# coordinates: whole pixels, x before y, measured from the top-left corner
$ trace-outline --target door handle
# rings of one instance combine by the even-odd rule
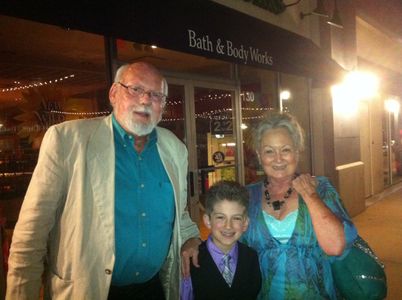
[[[194,172],[190,171],[189,170],[188,177],[189,184],[190,190],[190,196],[193,197],[194,195]]]

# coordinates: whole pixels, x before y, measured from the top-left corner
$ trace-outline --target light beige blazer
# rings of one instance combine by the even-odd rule
[[[96,119],[69,121],[50,127],[43,140],[38,161],[25,197],[14,232],[10,251],[7,293],[7,300],[38,299],[42,274],[45,269],[45,299],[88,299],[101,300],[107,298],[115,260],[114,241],[114,202],[115,154],[111,116]],[[180,247],[189,237],[197,237],[199,233],[197,227],[191,220],[186,210],[187,194],[187,151],[183,143],[170,131],[157,127],[157,147],[163,163],[173,186],[175,198],[175,217],[174,230],[170,250],[161,274],[167,299],[178,299],[180,271]]]

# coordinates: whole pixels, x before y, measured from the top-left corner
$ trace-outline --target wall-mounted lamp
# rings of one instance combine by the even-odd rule
[[[343,24],[339,14],[339,12],[337,4],[337,0],[334,0],[334,9],[333,14],[331,20],[327,21],[328,24],[334,26],[338,28],[343,29]]]
[[[305,16],[306,17],[312,15],[312,12],[308,13],[306,13],[300,12],[300,19],[303,20]]]
[[[317,5],[315,9],[308,13],[306,13],[300,12],[300,18],[302,19],[307,16],[314,15],[322,17],[329,17],[329,16],[325,8],[323,0],[317,0]]]
[[[323,0],[317,0],[317,5],[315,9],[311,12],[311,14],[323,17],[329,17],[329,16],[325,8]]]
[[[312,11],[308,13],[306,13],[300,12],[300,18],[303,19],[307,16],[314,15],[321,17],[329,18],[329,15],[325,8],[323,0],[317,0],[317,4],[316,8]],[[334,0],[334,7],[333,14],[331,20],[327,21],[328,24],[342,29],[344,27],[343,26],[339,13],[336,0]]]

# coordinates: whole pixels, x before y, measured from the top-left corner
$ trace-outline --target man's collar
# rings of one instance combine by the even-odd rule
[[[112,115],[112,121],[113,127],[117,132],[122,139],[125,140],[123,139],[127,136],[131,136],[135,141],[135,136],[132,134],[127,132],[120,124],[117,120],[113,112]],[[153,142],[157,140],[157,135],[155,127],[148,136],[148,142]]]

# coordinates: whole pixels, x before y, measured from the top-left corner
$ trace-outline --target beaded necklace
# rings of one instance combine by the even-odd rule
[[[265,196],[266,202],[268,206],[272,206],[275,211],[276,211],[280,210],[285,203],[285,201],[289,198],[293,191],[292,187],[289,187],[289,188],[286,192],[283,197],[283,200],[278,200],[280,199],[271,202],[271,198],[268,188],[269,183],[267,178],[264,179]]]

